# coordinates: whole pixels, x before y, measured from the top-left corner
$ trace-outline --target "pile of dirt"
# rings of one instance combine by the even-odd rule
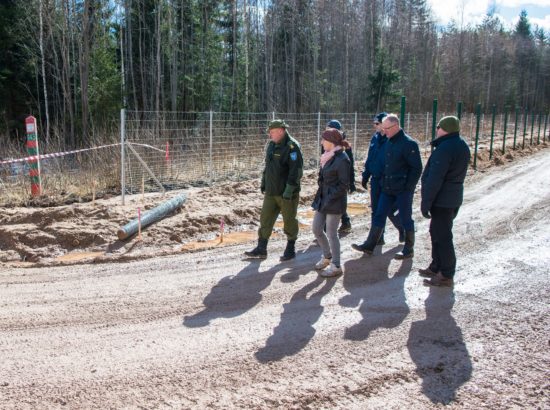
[[[94,255],[97,260],[128,257],[130,252],[136,257],[159,254],[181,249],[181,245],[190,240],[206,241],[218,233],[223,218],[226,232],[257,229],[262,200],[258,180],[226,183],[210,188],[191,188],[184,191],[173,191],[163,197],[159,194],[134,195],[127,198],[125,207],[120,204],[120,198],[99,199],[94,202],[48,207],[32,207],[2,208],[0,214],[0,262],[26,261],[48,264],[64,261],[58,258],[70,252],[81,252],[85,255]],[[145,230],[138,244],[135,235],[126,241],[118,241],[116,234],[118,229],[136,217],[138,207],[144,212],[183,192],[187,193],[187,199],[184,205],[172,215],[152,225]],[[309,172],[304,176],[301,200],[302,205],[310,203],[314,195],[316,187],[316,173]],[[104,257],[97,258],[96,252],[105,252]]]
[[[237,232],[250,233],[257,229],[262,201],[258,179],[244,182],[229,182],[211,187],[197,187],[179,191],[173,191],[163,197],[159,194],[134,195],[127,197],[126,206],[120,205],[120,197],[102,198],[93,202],[44,207],[0,207],[0,263],[28,262],[41,264],[74,263],[79,261],[78,254],[88,261],[91,256],[97,261],[118,259],[123,260],[156,256],[195,249],[197,246],[181,247],[188,242],[212,241],[219,232],[221,218],[225,225],[225,232]],[[119,241],[116,234],[119,228],[137,217],[138,206],[144,212],[177,195],[186,192],[187,201],[175,214],[148,227],[144,232],[140,241],[134,236],[125,241]],[[523,149],[509,150],[504,155],[496,149],[490,161],[488,150],[482,147],[478,152],[477,169],[482,172],[488,169],[547,148],[549,144],[545,142],[539,145],[527,146]],[[311,204],[317,187],[317,171],[308,171],[304,176],[302,186],[301,205],[306,208]],[[358,162],[356,174],[358,179],[357,186],[360,192],[360,166]],[[468,178],[475,178],[475,172],[470,169]]]

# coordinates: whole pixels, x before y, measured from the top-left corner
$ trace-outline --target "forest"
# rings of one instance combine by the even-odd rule
[[[398,109],[401,94],[407,96],[407,109],[413,112],[429,112],[435,97],[441,110],[454,111],[457,101],[463,101],[465,110],[472,111],[478,102],[487,113],[495,103],[499,113],[519,107],[537,112],[548,112],[550,98],[550,53],[548,33],[531,23],[523,10],[515,27],[507,28],[491,8],[480,25],[465,24],[460,13],[446,26],[439,25],[425,0],[66,0],[1,0],[0,5],[0,141],[21,141],[24,137],[24,118],[30,114],[38,117],[45,140],[55,139],[70,147],[88,145],[101,135],[117,127],[120,110],[201,112],[210,110],[233,113],[260,112],[304,113],[313,112],[372,112]]]

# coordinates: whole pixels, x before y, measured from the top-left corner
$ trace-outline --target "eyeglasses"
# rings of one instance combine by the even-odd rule
[[[392,125],[388,127],[384,127],[381,129],[387,130],[392,128],[398,124],[392,124]]]
[[[374,125],[380,125],[380,122],[374,122]]]

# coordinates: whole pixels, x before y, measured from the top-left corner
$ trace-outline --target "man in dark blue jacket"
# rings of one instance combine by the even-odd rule
[[[463,201],[463,193],[464,183],[470,158],[470,151],[468,145],[459,135],[460,127],[459,119],[451,116],[441,118],[437,127],[437,138],[431,143],[434,149],[429,159],[422,176],[421,200],[421,211],[424,217],[431,218],[429,231],[432,245],[432,262],[428,268],[419,270],[420,275],[429,278],[424,280],[425,284],[435,286],[452,286],[456,267],[456,258],[454,249],[452,232],[453,222]]]
[[[384,169],[384,146],[388,139],[382,132],[382,120],[387,116],[387,112],[381,112],[374,117],[374,125],[376,131],[372,138],[370,143],[367,157],[362,174],[362,186],[366,189],[370,178],[371,221],[371,227],[375,215],[382,188],[382,177]],[[402,227],[398,216],[396,214],[398,208],[394,205],[391,210],[388,217],[399,232],[399,241],[404,243],[404,231]],[[382,245],[385,243],[384,238],[384,233],[379,240],[378,245]],[[355,245],[356,248],[362,245]]]
[[[398,208],[400,221],[405,231],[405,243],[403,249],[395,255],[395,259],[413,258],[414,254],[414,243],[415,239],[414,222],[412,218],[412,205],[415,188],[422,172],[422,164],[418,144],[399,127],[399,118],[394,114],[390,114],[382,121],[382,128],[388,140],[384,146],[384,170],[382,180],[382,192],[379,199],[372,226],[367,239],[362,245],[352,245],[356,249],[371,255],[384,231],[386,219],[395,204]]]

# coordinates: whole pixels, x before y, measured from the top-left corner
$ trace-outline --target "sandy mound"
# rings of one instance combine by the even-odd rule
[[[91,202],[57,206],[43,207],[0,207],[0,263],[28,262],[44,264],[73,263],[85,260],[124,260],[200,249],[216,242],[220,227],[220,218],[224,220],[226,234],[239,233],[238,237],[228,237],[226,244],[254,240],[259,218],[262,200],[258,180],[242,182],[230,182],[210,188],[192,188],[168,193],[163,197],[159,194],[134,195],[127,197],[126,206],[120,205],[120,197],[104,198]],[[170,216],[146,228],[139,242],[134,236],[125,241],[119,241],[116,234],[118,229],[136,217],[138,206],[144,211],[154,208],[164,201],[183,192],[187,195],[187,200],[183,207]],[[478,171],[482,172],[490,167],[503,164],[548,147],[548,143],[543,143],[538,146],[527,146],[522,150],[509,150],[503,155],[496,149],[490,161],[487,147],[480,147],[477,161]],[[305,173],[302,186],[301,205],[306,209],[310,205],[317,187],[315,170]],[[361,190],[359,182],[361,164],[357,164],[357,188]],[[363,207],[367,200],[363,195],[358,206]],[[204,246],[197,246],[196,242],[204,242]],[[474,174],[470,168],[470,177]]]

